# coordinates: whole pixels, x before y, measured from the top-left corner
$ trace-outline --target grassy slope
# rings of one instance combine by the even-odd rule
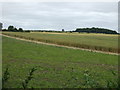
[[[85,51],[68,49],[64,48],[50,46],[37,44],[28,42],[21,41],[4,37],[3,38],[3,72],[5,69],[5,67],[9,66],[10,70],[11,78],[10,76],[9,82],[8,82],[6,87],[21,87],[21,83],[25,78],[30,68],[37,66],[37,71],[35,71],[34,78],[29,84],[29,87],[33,86],[34,87],[77,87],[76,85],[78,85],[83,86],[80,84],[84,81],[83,76],[84,69],[85,70],[89,70],[93,76],[93,78],[97,81],[104,87],[104,85],[107,83],[104,81],[109,80],[113,80],[113,81],[118,78],[117,77],[112,75],[110,70],[115,70],[113,71],[117,72],[118,56],[91,52]],[[73,76],[78,78],[78,81],[73,80],[72,77]],[[71,79],[70,80],[70,81],[67,80]],[[73,67],[73,72],[72,70]]]
[[[38,33],[39,32],[35,33],[20,33],[12,32],[8,34],[14,34],[22,36],[34,38],[36,39],[47,40],[51,41],[51,43],[63,42],[64,45],[64,43],[73,44],[72,46],[76,45],[74,44],[83,45],[81,44],[85,45],[94,46],[98,46],[110,48],[116,48],[117,50],[118,46],[118,35],[114,35],[110,34],[111,35],[101,34],[86,34],[70,33],[61,33],[63,34],[55,33],[40,33],[42,32]]]

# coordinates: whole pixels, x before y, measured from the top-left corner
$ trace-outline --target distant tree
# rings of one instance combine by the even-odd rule
[[[6,29],[2,29],[2,31],[9,31]]]
[[[21,28],[18,29],[19,32],[23,32],[23,29]]]
[[[8,31],[14,31],[14,26],[9,26],[8,29]]]
[[[62,29],[62,33],[63,32],[66,30]]]
[[[30,32],[30,30],[26,30],[25,32]]]
[[[14,31],[17,32],[18,31],[17,28],[14,28]]]
[[[3,25],[4,24],[0,23],[0,32],[2,29]]]

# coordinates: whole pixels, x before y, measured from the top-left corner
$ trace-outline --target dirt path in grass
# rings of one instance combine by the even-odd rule
[[[107,54],[118,55],[120,55],[120,54],[116,53],[109,52],[99,51],[95,50],[87,49],[80,48],[67,46],[54,44],[50,43],[47,43],[33,40],[29,40],[21,38],[10,36],[2,34],[0,34],[1,35],[6,37],[13,38],[19,40],[30,42],[41,44],[49,45],[53,46],[62,47],[73,49],[85,50],[86,51],[95,52]]]

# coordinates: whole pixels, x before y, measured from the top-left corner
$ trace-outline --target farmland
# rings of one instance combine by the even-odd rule
[[[101,88],[110,87],[116,87],[117,85],[118,73],[117,75],[118,69],[118,56],[116,55],[112,55],[93,52],[78,50],[71,49],[60,47],[51,46],[23,41],[18,40],[9,38],[3,36],[3,42],[2,40],[3,46],[2,48],[3,52],[3,57],[2,55],[3,61],[3,73],[8,66],[10,75],[8,82],[5,83],[5,87],[8,88],[23,88],[21,83],[23,82],[28,74],[30,69],[34,67],[38,70],[34,72],[32,80],[29,82],[28,87],[29,88],[33,87],[34,88],[91,88],[99,87],[98,88],[103,87]],[[61,34],[51,33],[53,34],[45,33],[9,33],[7,34],[14,35],[15,35],[27,38],[30,37],[33,39],[38,39],[42,41],[46,40],[51,43],[56,43],[63,41],[67,43],[69,42],[71,46],[72,43],[80,44],[84,44],[92,46],[98,46],[112,48],[116,48],[117,50],[117,36],[111,35],[107,35],[99,34],[101,35],[89,34],[90,35],[82,34],[66,34]],[[114,81],[114,84],[110,83]]]
[[[33,32],[29,33],[21,32],[22,33],[18,32],[5,32],[2,34],[6,34],[11,36],[23,38],[33,40],[39,41],[41,42],[52,43],[60,45],[70,46],[80,48],[95,50],[109,52],[117,53],[118,51],[118,35],[106,34],[94,34],[78,33],[54,33],[38,32]]]

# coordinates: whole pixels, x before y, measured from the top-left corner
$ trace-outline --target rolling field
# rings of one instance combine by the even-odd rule
[[[118,56],[116,55],[111,55],[105,54],[86,51],[70,49],[61,47],[50,46],[39,44],[28,42],[18,40],[5,37],[3,37],[3,42],[2,40],[3,45],[2,50],[3,56],[2,54],[3,62],[3,73],[7,67],[9,68],[10,78],[9,76],[8,82],[5,83],[5,87],[8,88],[23,88],[22,84],[28,75],[30,69],[34,67],[36,68],[36,71],[34,72],[32,80],[29,82],[27,87],[29,88],[33,87],[34,88],[89,88],[93,88],[97,87],[99,88],[112,87],[116,87],[117,85],[118,73],[117,75],[118,69]],[[18,35],[25,37],[31,37],[35,39],[41,39],[48,40],[52,40],[61,42],[62,40],[65,42],[75,43],[76,42],[77,44],[81,43],[80,40],[82,40],[82,43],[87,44],[105,47],[113,48],[117,48],[116,44],[117,40],[116,41],[117,36],[105,36],[99,37],[99,35],[87,35],[85,38],[85,35],[65,35],[63,34],[61,35],[41,33],[9,33],[13,35],[15,34]],[[93,41],[90,41],[92,37]]]
[[[28,39],[33,40],[49,43],[53,43],[55,44],[69,46],[81,48],[95,50],[109,52],[118,53],[118,35],[114,35],[110,34],[109,35],[105,34],[89,34],[83,33],[85,34],[81,33],[83,34],[77,33],[54,33],[38,32],[33,32],[29,33],[21,32],[23,33],[17,32],[3,32],[3,34],[6,34],[12,36]]]

